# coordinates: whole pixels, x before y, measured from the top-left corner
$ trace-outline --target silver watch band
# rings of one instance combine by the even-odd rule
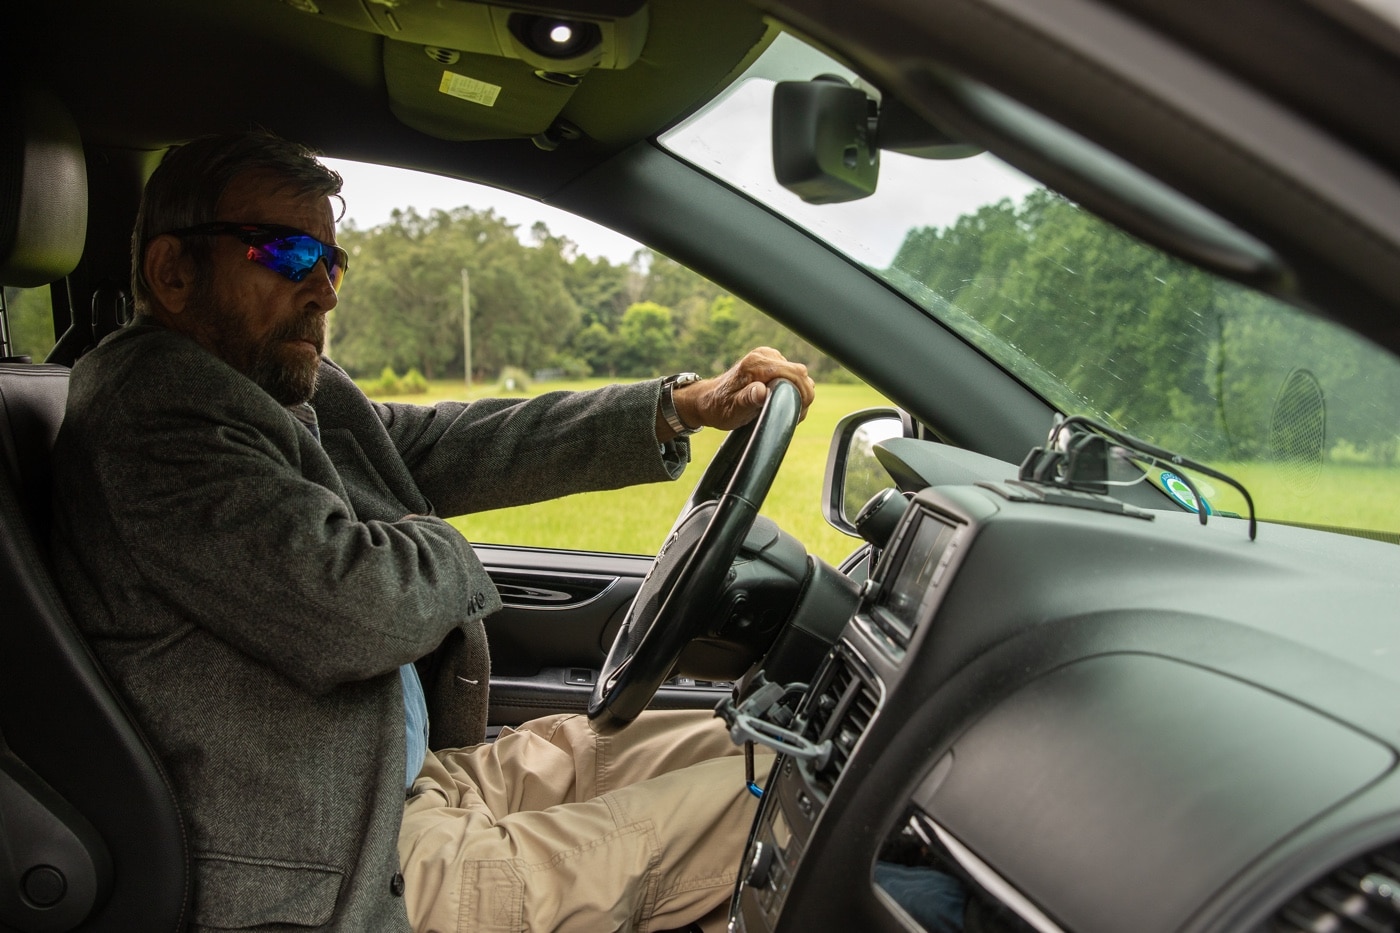
[[[675,406],[673,392],[676,387],[688,385],[701,380],[697,373],[682,373],[668,377],[663,381],[660,399],[660,412],[664,421],[677,436],[687,436],[697,433],[701,428],[688,426],[680,416]]]

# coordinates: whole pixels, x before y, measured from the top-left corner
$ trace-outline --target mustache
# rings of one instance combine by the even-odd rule
[[[268,343],[287,341],[304,340],[313,344],[319,353],[325,351],[326,319],[323,314],[297,320],[289,321],[272,329],[265,338]]]

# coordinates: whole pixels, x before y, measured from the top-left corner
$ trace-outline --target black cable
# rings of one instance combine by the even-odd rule
[[[1249,541],[1257,538],[1257,524],[1253,500],[1245,487],[1232,477],[1205,465],[1112,428],[1088,416],[1074,415],[1060,420],[1053,428],[1049,442],[1051,446],[1058,445],[1060,433],[1068,428],[1076,427],[1103,435],[1143,459],[1163,467],[1191,470],[1226,483],[1240,492],[1248,507]],[[1207,508],[1205,500],[1188,476],[1178,474],[1195,498],[1201,525],[1207,525]]]

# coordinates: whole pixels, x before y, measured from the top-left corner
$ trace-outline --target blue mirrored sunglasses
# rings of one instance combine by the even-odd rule
[[[248,247],[246,258],[277,273],[290,281],[301,282],[324,258],[331,287],[338,292],[348,266],[348,253],[341,247],[324,243],[311,235],[292,227],[273,224],[255,224],[231,222],[211,222],[169,231],[170,236],[233,236]]]

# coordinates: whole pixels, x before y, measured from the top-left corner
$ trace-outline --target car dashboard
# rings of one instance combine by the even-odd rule
[[[1400,929],[1400,781],[1394,769],[1400,729],[1396,607],[1400,602],[1400,552],[1392,544],[1268,523],[1251,542],[1243,521],[1137,508],[1094,494],[1055,494],[1010,480],[925,489],[912,496],[848,623],[800,699],[792,725],[808,753],[780,755],[768,780],[731,909],[731,929],[743,931],[827,929],[1108,931]]]

